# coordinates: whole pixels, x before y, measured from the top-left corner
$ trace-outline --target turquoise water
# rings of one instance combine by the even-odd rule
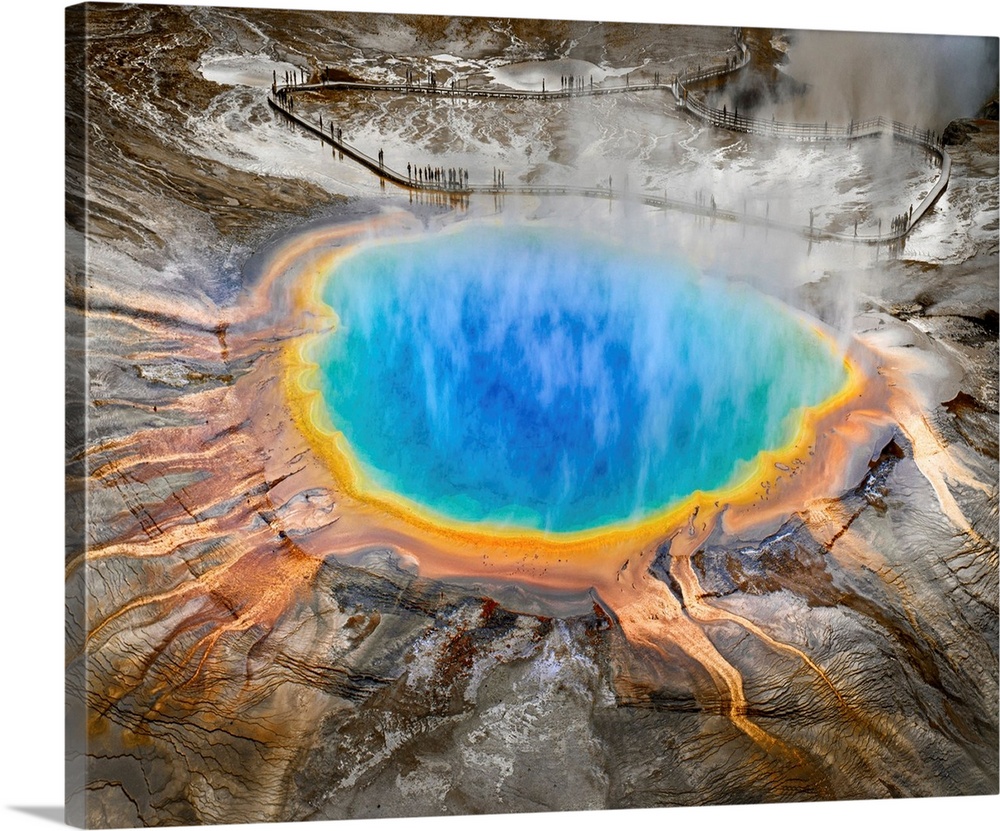
[[[846,381],[843,365],[824,342],[772,302],[750,290],[691,276],[678,264],[552,230],[479,228],[360,248],[337,264],[322,289],[339,321],[333,333],[323,337],[312,356],[320,366],[320,390],[333,425],[345,435],[361,467],[373,483],[447,517],[468,522],[487,521],[558,532],[586,529],[656,513],[694,492],[725,486],[742,462],[789,442],[796,428],[798,408],[816,404],[833,395]]]

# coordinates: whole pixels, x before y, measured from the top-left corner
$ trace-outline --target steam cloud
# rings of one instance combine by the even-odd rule
[[[795,120],[847,123],[851,119],[864,119],[881,115],[924,129],[941,131],[955,118],[973,117],[991,95],[997,95],[998,38],[984,37],[859,33],[818,31],[799,31],[792,34],[786,70],[789,75],[809,86],[809,94],[795,105]]]

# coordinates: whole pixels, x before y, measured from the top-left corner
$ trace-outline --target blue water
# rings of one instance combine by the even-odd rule
[[[334,331],[320,341],[312,357],[320,364],[321,393],[333,425],[344,434],[371,483],[455,520],[497,522],[560,533],[646,517],[699,490],[717,489],[731,480],[740,463],[790,441],[801,409],[834,395],[846,380],[843,365],[822,341],[774,303],[748,289],[690,276],[680,264],[552,230],[477,227],[459,232],[358,248],[331,272],[322,293],[339,320]]]

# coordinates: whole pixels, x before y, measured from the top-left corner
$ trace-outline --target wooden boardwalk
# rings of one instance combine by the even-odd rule
[[[277,86],[273,90],[284,89],[295,91],[319,91],[332,90],[390,92],[403,94],[426,95],[458,99],[488,98],[492,99],[545,100],[566,99],[656,90],[672,91],[672,84],[652,83],[627,84],[619,87],[590,87],[539,91],[460,86],[452,87],[399,83],[384,84],[355,81],[326,81],[318,83]]]
[[[939,138],[930,132],[879,117],[846,125],[808,124],[749,118],[707,106],[699,95],[696,87],[710,81],[725,81],[727,77],[743,70],[750,62],[750,51],[741,39],[737,39],[738,58],[732,62],[672,78],[669,83],[658,82],[603,86],[585,85],[542,91],[409,83],[373,83],[358,81],[333,81],[278,84],[275,78],[267,103],[281,115],[387,182],[400,188],[459,203],[476,194],[509,195],[570,195],[592,198],[628,200],[648,206],[796,233],[813,240],[832,240],[879,245],[897,243],[907,235],[946,189],[952,163]],[[386,166],[381,158],[372,157],[346,142],[333,124],[313,123],[294,112],[294,93],[326,91],[358,91],[407,95],[426,95],[453,99],[560,100],[605,95],[656,92],[671,92],[678,106],[720,129],[804,142],[854,141],[890,134],[893,139],[918,145],[939,159],[941,173],[930,191],[915,210],[899,212],[906,221],[879,233],[847,233],[827,231],[808,225],[780,222],[767,218],[657,194],[619,190],[601,187],[543,185],[467,184],[462,180],[449,184],[422,180],[413,170],[408,174]]]

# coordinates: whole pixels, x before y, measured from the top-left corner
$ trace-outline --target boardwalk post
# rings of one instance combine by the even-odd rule
[[[791,123],[778,124],[773,111],[769,130],[766,121],[752,117],[740,119],[737,107],[732,114],[732,121],[726,104],[719,110],[709,106],[684,85],[723,76],[727,70],[713,64],[703,70],[699,63],[697,73],[675,74],[670,85],[678,104],[709,123],[744,132],[756,132],[808,141],[846,139],[849,147],[853,137],[889,133],[911,144],[920,143],[932,155],[943,172],[931,195],[923,200],[914,215],[914,205],[892,218],[892,232],[882,240],[882,219],[878,220],[878,238],[863,235],[864,241],[874,243],[889,242],[891,250],[920,218],[947,183],[950,159],[934,131],[918,129],[881,117],[858,123],[852,116],[846,126],[835,126],[832,133],[826,120],[822,126]],[[429,200],[443,204],[442,200],[455,204],[455,190],[471,193],[487,189],[482,186],[469,186],[469,171],[463,168],[433,167],[419,168],[408,162],[406,179],[384,167],[384,150],[379,148],[377,160],[343,143],[341,129],[330,122],[329,138],[341,160],[346,155],[373,170],[381,180],[413,189],[430,191]],[[326,139],[323,115],[318,116],[319,131],[307,115],[294,114],[294,92],[311,84],[306,69],[285,69],[285,85],[278,89],[276,68],[272,67],[272,93],[267,102],[286,120]],[[327,67],[318,85],[335,89],[369,89],[408,93],[439,94],[450,88],[444,86],[438,90],[433,70],[428,70],[427,87],[415,81],[415,69],[405,69],[405,90],[397,83],[329,81],[331,70]],[[562,91],[554,97],[582,95],[589,82],[590,93],[630,93],[630,73],[626,73],[626,84],[620,87],[613,85],[595,90],[593,77],[565,75],[561,77]],[[493,90],[478,88],[471,94],[468,77],[465,84],[466,96],[531,99],[549,98],[545,77],[541,81],[541,94],[523,90]],[[710,201],[712,214],[737,220],[737,212],[729,210],[719,213],[713,193],[705,201],[703,191],[696,193],[696,208],[682,200],[672,203],[677,207],[705,215]],[[600,196],[602,187],[598,182],[594,189],[520,185],[517,193],[549,192],[568,193],[575,190],[590,196]],[[826,231],[819,235],[815,227],[815,208],[809,208],[810,220],[807,234],[811,240],[829,237],[851,238],[849,234]],[[730,69],[742,68],[749,60],[749,50],[739,42],[739,53],[726,61]],[[506,190],[504,171],[494,166],[492,186],[495,192]],[[660,71],[651,72],[652,83],[640,81],[637,91],[660,87]],[[610,210],[614,198],[613,179],[609,174],[607,189]],[[462,89],[461,79],[451,79],[451,95]],[[629,180],[626,176],[620,198],[629,196]],[[749,221],[747,201],[743,199],[743,222]],[[663,188],[663,207],[669,206],[668,189]],[[853,238],[858,241],[858,217],[854,221]],[[765,226],[769,226],[769,205],[767,201],[765,208]],[[654,205],[656,197],[643,197],[643,203]],[[467,196],[458,203],[467,207]]]

